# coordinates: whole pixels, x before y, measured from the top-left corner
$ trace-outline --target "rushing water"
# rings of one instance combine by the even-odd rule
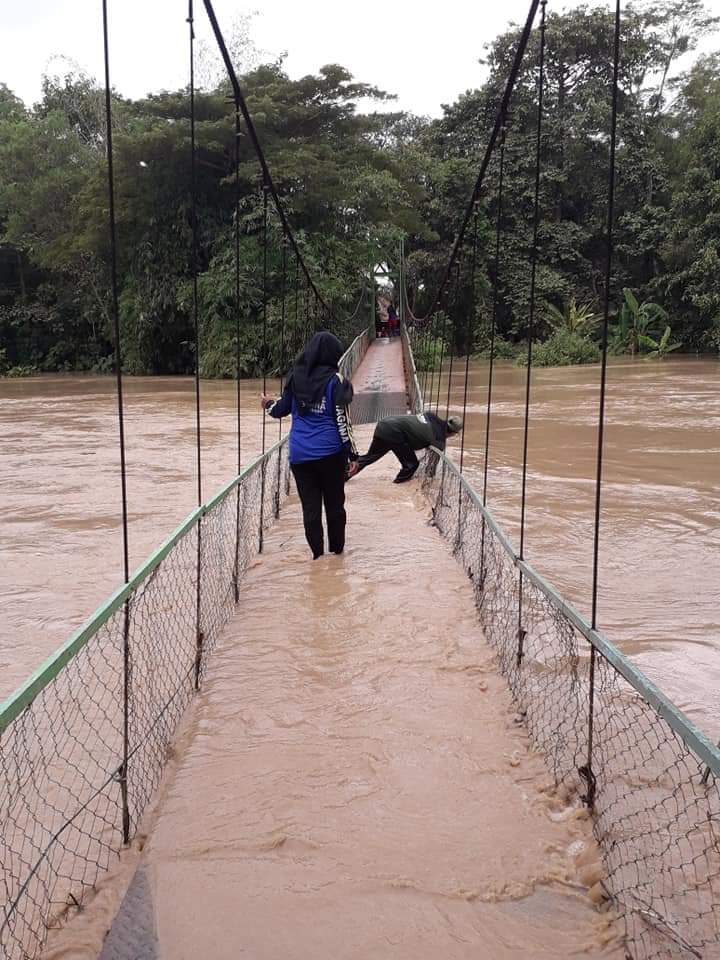
[[[720,734],[720,632],[717,599],[720,562],[720,363],[685,358],[657,363],[615,363],[610,367],[601,537],[599,625],[695,719],[714,736]],[[2,491],[0,590],[4,615],[0,641],[0,696],[6,695],[90,613],[121,580],[121,555],[116,406],[112,379],[55,377],[0,382],[0,483]],[[598,367],[573,367],[533,372],[525,556],[581,610],[589,612],[597,425]],[[142,378],[128,380],[126,401],[131,565],[137,565],[196,505],[193,383],[187,379]],[[496,375],[491,423],[488,503],[517,544],[525,371],[502,365]],[[236,460],[235,384],[215,382],[202,384],[202,437],[204,496],[211,494],[234,472]],[[484,449],[487,365],[471,364],[465,459],[468,472],[481,486]],[[243,383],[243,463],[260,449],[259,383]],[[461,408],[463,363],[454,366],[450,406]],[[440,408],[445,406],[448,382],[442,379]],[[278,435],[274,422],[268,429],[268,444]]]
[[[111,378],[55,377],[0,381],[0,486],[3,508],[0,524],[0,599],[3,615],[0,631],[0,699],[10,692],[81,623],[122,582],[121,496],[115,383]],[[140,564],[197,504],[194,381],[184,378],[131,378],[125,382],[125,405],[131,569]],[[202,446],[203,498],[207,498],[235,474],[237,462],[236,386],[230,382],[202,383]],[[242,384],[242,463],[248,463],[260,450],[261,421],[257,401],[262,385],[251,380]],[[267,445],[277,438],[278,424],[273,422],[267,428]]]
[[[720,362],[685,358],[658,363],[617,361],[609,367],[599,550],[598,626],[642,667],[692,718],[716,738],[720,735],[720,615],[717,602],[720,566]],[[599,393],[599,367],[587,366],[533,371],[529,433],[525,557],[586,615],[590,615]],[[503,364],[497,371],[493,393],[488,470],[488,503],[515,544],[519,544],[525,370]],[[477,489],[482,489],[486,418],[487,366],[471,366],[465,463]],[[462,406],[462,364],[454,367],[450,406]],[[440,384],[441,412],[447,401],[447,377]]]
[[[176,742],[175,759],[163,782],[141,861],[142,889],[129,898],[135,907],[120,916],[112,935],[122,937],[153,924],[160,944],[156,956],[186,960],[205,954],[216,960],[297,958],[499,960],[575,958],[617,960],[623,955],[607,915],[593,909],[602,870],[587,814],[553,789],[542,758],[531,750],[491,651],[479,638],[471,585],[427,519],[427,505],[414,484],[398,487],[390,482],[398,468],[389,457],[347,487],[351,535],[344,554],[311,560],[304,540],[297,497],[290,498],[243,579],[238,612],[224,630],[203,687]],[[98,900],[51,938],[45,960],[95,960],[111,915],[113,879],[108,877]],[[366,445],[372,429],[363,426],[357,434]]]
[[[619,956],[602,918],[590,911],[583,889],[601,878],[588,823],[551,788],[539,757],[529,751],[490,651],[479,641],[471,591],[461,570],[427,524],[415,484],[399,488],[388,482],[397,468],[391,457],[351,483],[347,555],[309,562],[295,500],[271,532],[264,557],[247,572],[241,613],[228,628],[164,785],[146,856],[156,920],[167,956],[193,956],[210,944],[215,956],[234,957],[241,942],[260,955],[375,956],[477,956],[479,944],[495,957]],[[617,364],[611,368],[603,505],[599,624],[714,736],[720,731],[715,600],[720,552],[717,485],[720,365],[681,359],[663,364]],[[119,584],[121,565],[117,424],[112,380],[95,378],[52,378],[0,384],[3,510],[1,693],[7,693]],[[591,572],[597,404],[597,367],[535,372],[530,433],[526,557],[568,597],[587,612]],[[127,399],[131,563],[136,566],[196,504],[193,384],[186,379],[129,380]],[[523,371],[505,365],[498,370],[490,434],[489,503],[517,543],[523,415]],[[237,458],[234,384],[202,385],[204,497],[233,474]],[[477,487],[482,486],[487,366],[472,365],[464,462]],[[88,910],[88,935],[70,923],[47,956],[94,958],[108,923]],[[243,462],[260,448],[259,383],[243,384]],[[453,410],[461,408],[462,383],[456,366],[450,392]],[[107,906],[117,904],[117,886],[109,877]]]

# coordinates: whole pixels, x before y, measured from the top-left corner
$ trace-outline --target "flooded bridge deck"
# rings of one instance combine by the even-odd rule
[[[243,583],[238,613],[226,628],[162,789],[151,833],[126,901],[104,944],[103,959],[211,957],[215,960],[321,958],[537,958],[623,956],[610,937],[608,920],[594,908],[585,885],[598,878],[589,820],[555,794],[541,758],[533,754],[477,622],[471,586],[428,521],[428,512],[417,484],[392,485],[397,465],[390,456],[348,484],[348,542],[345,554],[311,561],[304,541],[298,500],[293,494]],[[376,344],[355,377],[359,391],[396,386],[399,344]],[[52,952],[53,957],[84,955],[70,925]],[[356,429],[361,448],[369,442],[371,426]]]

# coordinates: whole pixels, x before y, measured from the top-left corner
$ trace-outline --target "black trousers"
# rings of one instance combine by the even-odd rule
[[[407,444],[399,443],[390,443],[378,437],[374,436],[367,453],[359,457],[359,469],[361,470],[375,462],[392,451],[400,462],[402,468],[416,470],[419,464],[415,451]]]
[[[334,553],[342,553],[345,543],[346,512],[344,508],[345,498],[345,476],[347,457],[345,451],[330,456],[291,465],[302,506],[305,534],[315,559],[324,553],[324,534],[322,522],[322,507],[324,503],[328,534],[328,543],[330,551]]]

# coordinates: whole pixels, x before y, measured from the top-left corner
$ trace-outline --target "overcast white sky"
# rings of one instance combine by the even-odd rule
[[[293,78],[316,70],[325,63],[338,62],[360,79],[398,94],[398,107],[434,116],[441,115],[441,106],[482,81],[483,73],[478,61],[484,44],[506,28],[509,21],[523,22],[530,0],[383,0],[366,0],[360,5],[336,0],[215,0],[214,6],[222,29],[228,29],[235,15],[260,9],[251,33],[257,46],[275,55],[287,51],[286,69]],[[0,18],[0,79],[29,104],[40,98],[40,78],[53,55],[67,55],[96,77],[102,77],[101,0],[26,0],[17,4],[6,0]],[[164,88],[175,88],[187,84],[187,0],[108,0],[113,83],[123,94],[134,97]],[[202,0],[195,0],[198,35],[210,35]],[[705,42],[707,51],[720,48],[720,35]],[[720,15],[720,0],[711,0],[706,6]],[[590,0],[591,7],[605,4]],[[573,5],[557,3],[558,9]]]

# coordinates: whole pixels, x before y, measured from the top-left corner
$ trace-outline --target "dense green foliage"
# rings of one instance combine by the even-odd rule
[[[598,362],[600,358],[600,352],[599,347],[581,334],[565,329],[558,329],[552,333],[548,339],[537,345],[534,351],[532,360],[533,366],[557,366]],[[520,359],[523,365],[527,365],[527,357],[524,353]]]
[[[280,63],[257,64],[242,77],[248,103],[286,210],[318,287],[339,319],[352,315],[372,263],[391,261],[400,236],[406,238],[409,298],[418,316],[431,302],[466,205],[515,48],[519,30],[513,27],[486,47],[487,83],[462,95],[437,121],[388,110],[389,97],[332,65],[299,80],[289,80]],[[677,61],[716,25],[697,0],[661,0],[623,12],[623,31],[611,341],[613,351],[663,356],[680,346],[701,352],[720,350],[720,54],[700,58],[686,73],[677,73]],[[41,101],[30,110],[0,83],[0,371],[112,369],[103,91],[83,74],[46,78]],[[596,359],[604,275],[612,33],[610,13],[581,5],[548,18],[536,311],[537,363],[587,362]],[[135,101],[114,99],[120,301],[125,367],[130,372],[185,373],[194,367],[191,262],[188,91],[180,89]],[[228,87],[214,77],[197,99],[201,372],[209,376],[233,375],[236,349],[234,117],[228,103]],[[498,269],[497,343],[504,355],[513,355],[528,329],[538,51],[533,40],[519,78],[507,137],[502,247]],[[262,356],[262,195],[258,168],[247,135],[239,138],[240,163],[241,363],[246,374],[279,364],[279,319],[282,309],[282,250],[277,221],[271,216],[268,323],[271,351]],[[492,302],[498,156],[491,165],[477,220],[478,263],[470,269],[472,242],[468,234],[453,301],[444,305],[454,323],[454,349],[487,353]],[[303,294],[285,356],[298,345],[307,324]],[[375,100],[381,112],[360,112],[357,102]],[[294,323],[296,305],[291,291],[286,316]],[[286,287],[293,287],[294,265],[290,256]]]

